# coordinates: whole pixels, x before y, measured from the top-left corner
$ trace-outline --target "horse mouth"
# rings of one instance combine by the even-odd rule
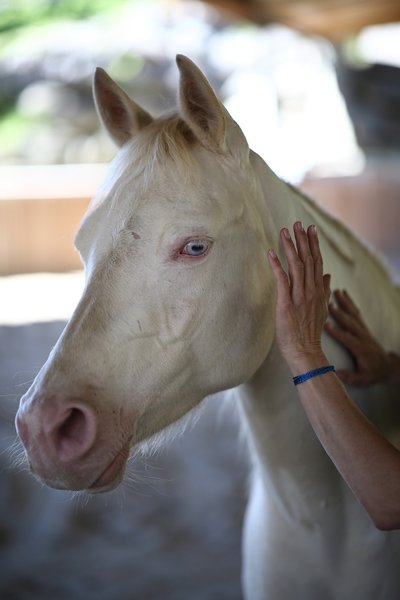
[[[95,494],[110,491],[118,486],[121,482],[123,478],[130,450],[130,445],[128,444],[120,451],[117,454],[101,474],[87,490],[90,493]]]

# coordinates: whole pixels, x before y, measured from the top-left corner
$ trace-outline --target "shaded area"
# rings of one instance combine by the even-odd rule
[[[240,538],[246,491],[247,461],[244,444],[239,442],[234,408],[228,405],[221,409],[216,400],[209,400],[197,424],[146,464],[132,465],[126,481],[118,491],[95,497],[76,497],[42,487],[30,474],[14,468],[6,450],[15,438],[13,421],[19,397],[27,387],[62,330],[63,322],[0,328],[0,392],[1,396],[0,425],[0,597],[9,600],[147,600],[155,599],[170,600],[233,600],[241,598],[240,579]]]
[[[360,67],[347,62],[339,55],[337,63],[338,82],[345,99],[348,111],[353,123],[358,143],[364,150],[368,152],[387,150],[398,151],[400,146],[400,68],[390,65],[376,64]]]

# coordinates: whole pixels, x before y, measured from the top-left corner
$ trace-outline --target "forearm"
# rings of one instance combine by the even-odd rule
[[[378,528],[385,529],[400,528],[400,452],[395,448],[381,435],[352,402],[335,373],[328,373],[309,380],[299,385],[298,390],[301,402],[312,426],[321,443],[350,488],[368,512]],[[317,360],[308,360],[303,357],[301,364],[297,364],[291,368],[294,375],[327,364],[327,360],[316,364]]]

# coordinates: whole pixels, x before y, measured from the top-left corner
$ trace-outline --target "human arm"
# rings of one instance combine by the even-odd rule
[[[383,348],[371,334],[364,321],[359,310],[349,295],[346,290],[335,290],[334,295],[336,304],[331,303],[328,310],[336,322],[336,326],[332,323],[326,323],[325,328],[328,333],[348,349],[354,358],[355,370],[340,370],[337,374],[343,382],[356,386],[366,386],[378,383],[400,383],[400,356],[392,352],[386,352]]]
[[[352,402],[335,373],[331,372],[310,379],[297,387],[301,403],[314,430],[320,441],[342,476],[369,514],[379,529],[400,529],[400,452],[385,439],[364,416]],[[277,285],[278,298],[276,310],[276,336],[281,352],[294,376],[328,364],[328,360],[323,352],[321,344],[321,334],[328,312],[329,278],[323,275],[323,268],[316,230],[312,225],[306,233],[300,224],[296,223],[294,228],[297,250],[286,228],[281,231],[281,240],[288,264],[288,276],[275,253],[270,251],[268,257]]]

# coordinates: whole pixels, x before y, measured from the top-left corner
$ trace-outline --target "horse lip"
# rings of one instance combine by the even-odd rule
[[[126,444],[116,455],[100,475],[87,489],[88,492],[93,493],[99,493],[109,491],[117,486],[121,482],[129,455],[130,449],[130,444]]]

